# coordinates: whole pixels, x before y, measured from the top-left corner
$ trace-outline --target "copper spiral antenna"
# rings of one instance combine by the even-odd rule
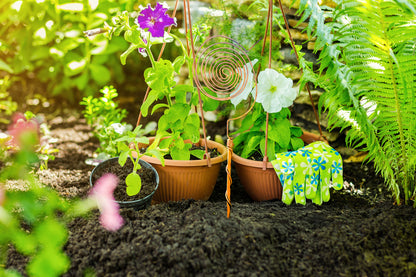
[[[200,46],[198,50],[194,52],[194,62],[193,69],[194,83],[199,92],[212,99],[220,101],[224,101],[232,99],[238,96],[246,90],[254,89],[255,93],[257,89],[255,77],[254,66],[248,55],[248,51],[235,40],[226,36],[218,35],[209,38]],[[233,120],[243,117],[251,110],[253,105],[252,104],[245,113],[235,118],[227,119],[227,136],[229,139],[228,130],[228,123]]]
[[[202,44],[198,50],[193,52],[194,56],[193,73],[195,86],[198,88],[198,92],[203,94],[208,97],[220,101],[224,101],[232,99],[244,93],[250,92],[254,89],[256,99],[257,95],[257,85],[254,76],[253,64],[248,55],[248,51],[243,48],[238,42],[226,36],[219,35],[210,37]],[[255,101],[252,101],[252,103],[246,112],[235,118],[231,118],[227,120],[227,165],[226,169],[227,177],[227,186],[225,196],[227,203],[227,217],[230,217],[231,203],[231,186],[232,182],[231,171],[231,164],[233,149],[233,143],[229,133],[229,122],[243,117],[253,108]]]
[[[252,70],[252,65],[247,52],[238,42],[228,37],[219,35],[208,38],[195,53],[196,59],[196,63],[194,67],[194,82],[198,89],[207,96],[216,100],[223,101],[231,99],[241,94],[246,87],[251,82],[248,82],[249,77]]]

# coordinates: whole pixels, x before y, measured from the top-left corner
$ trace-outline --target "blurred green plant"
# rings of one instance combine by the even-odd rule
[[[0,69],[14,75],[21,76],[24,82],[24,74],[35,73],[35,77],[46,85],[46,92],[50,95],[63,95],[69,99],[74,99],[74,91],[81,91],[83,95],[91,95],[112,79],[122,82],[125,77],[114,53],[120,51],[126,47],[126,41],[116,38],[110,42],[102,37],[85,37],[83,31],[101,26],[105,20],[123,10],[131,7],[136,2],[132,0],[123,0],[119,1],[111,0],[53,1],[37,1],[33,0],[21,1],[7,0],[0,3]]]
[[[80,104],[84,106],[83,114],[89,126],[91,126],[94,136],[98,138],[100,142],[100,147],[95,151],[98,153],[102,153],[101,158],[105,159],[118,156],[120,152],[117,145],[118,144],[117,140],[132,133],[133,126],[122,121],[127,116],[127,110],[118,108],[118,103],[115,101],[118,95],[117,90],[112,86],[105,86],[99,92],[103,95],[98,98],[91,97],[93,96],[84,97]],[[143,135],[148,134],[154,131],[156,127],[156,122],[149,122],[144,129],[140,129],[140,132],[135,135]]]
[[[7,76],[2,79],[0,79],[0,123],[8,124],[9,122],[8,118],[16,111],[17,107],[17,103],[13,101],[12,100],[11,96],[9,94],[8,90],[11,84],[10,78]]]
[[[117,90],[112,86],[105,86],[99,92],[103,95],[98,98],[92,96],[84,97],[80,104],[84,106],[83,114],[87,122],[87,124],[91,126],[94,136],[98,138],[100,142],[100,146],[97,150],[98,153],[107,153],[110,157],[114,157],[118,155],[117,144],[115,140],[119,138],[128,131],[132,131],[132,126],[125,123],[121,123],[127,114],[127,111],[119,108],[115,99],[118,95]]]
[[[0,173],[0,192],[1,196],[0,207],[0,276],[21,276],[16,272],[5,269],[7,258],[7,251],[10,242],[21,253],[31,258],[27,266],[27,273],[31,276],[58,276],[67,270],[70,262],[67,256],[63,253],[62,249],[67,240],[68,234],[66,228],[58,214],[67,212],[70,206],[58,196],[56,192],[41,186],[30,172],[31,169],[38,160],[35,150],[35,146],[39,141],[37,128],[36,124],[15,124],[14,138],[20,150],[7,161],[8,166],[3,167]],[[25,183],[29,190],[5,190],[6,180],[15,179]]]
[[[21,130],[33,129],[39,134],[39,140],[35,144],[34,152],[36,153],[38,160],[35,166],[41,170],[48,169],[48,162],[55,159],[55,154],[60,151],[52,146],[57,141],[51,135],[47,124],[42,117],[36,115],[29,111],[24,113],[26,114],[17,113],[12,117],[12,122],[7,133],[0,132],[0,147],[3,151],[1,153],[0,158],[8,156],[10,154],[20,150],[20,147],[16,137],[20,135]]]
[[[416,207],[416,184],[415,180],[416,152],[416,36],[416,0],[385,1],[377,0],[354,1],[350,0],[338,1],[335,9],[319,5],[317,0],[310,1],[302,0],[300,6],[303,21],[310,17],[306,32],[315,39],[315,50],[320,52],[319,56],[320,66],[317,72],[313,71],[313,64],[301,60],[300,64],[304,71],[302,85],[308,82],[314,83],[325,90],[318,103],[328,112],[329,125],[347,130],[347,143],[364,151],[368,151],[367,160],[374,161],[376,170],[383,176],[397,203],[401,204],[401,197],[407,205],[413,200]]]
[[[68,238],[66,223],[75,218],[84,215],[93,208],[97,207],[97,198],[102,202],[105,197],[107,206],[112,206],[106,209],[116,221],[116,225],[103,224],[108,222],[102,221],[103,226],[109,230],[114,231],[121,227],[123,220],[118,213],[118,207],[111,195],[114,188],[117,184],[113,178],[112,184],[105,180],[101,181],[99,186],[94,186],[95,189],[87,199],[69,201],[59,196],[57,192],[41,184],[32,172],[32,168],[39,160],[35,151],[40,139],[37,125],[30,121],[20,121],[15,123],[10,131],[14,135],[12,142],[17,144],[19,150],[12,155],[3,157],[0,161],[1,166],[0,171],[0,276],[21,276],[18,271],[6,268],[9,249],[12,245],[20,253],[29,258],[25,274],[29,276],[60,276],[68,270],[70,265],[70,260],[63,250]],[[7,180],[17,180],[21,186],[6,189]],[[102,186],[108,186],[111,190]],[[115,213],[110,209],[116,209]]]
[[[42,117],[36,115],[29,111],[26,111],[24,117],[28,120],[35,120],[39,124],[39,128],[40,140],[35,151],[38,156],[39,160],[39,169],[41,170],[48,169],[48,162],[55,160],[55,154],[59,152],[59,149],[53,147],[53,144],[58,141],[50,135],[51,133],[49,127],[45,121]]]

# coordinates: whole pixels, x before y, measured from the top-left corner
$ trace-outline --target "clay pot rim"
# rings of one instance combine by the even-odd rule
[[[165,159],[165,166],[176,166],[181,167],[185,166],[188,167],[207,166],[207,159],[201,160],[177,160]],[[219,156],[210,159],[212,165],[218,164],[226,160],[227,150],[225,146],[215,141],[207,140],[208,148],[213,149],[211,148],[216,148],[220,154]],[[141,159],[146,161],[154,165],[161,165],[159,159],[149,156],[142,156]],[[201,138],[197,145],[205,146],[205,140]],[[154,137],[149,137],[149,145],[154,139]]]
[[[237,163],[246,166],[254,167],[259,168],[263,168],[264,161],[259,161],[243,158],[233,152],[232,156],[232,160]],[[324,140],[318,135],[308,132],[304,131],[302,137],[301,135],[302,141],[303,139],[305,143],[310,143],[314,141],[323,141],[327,143],[329,143],[325,140]],[[270,161],[266,163],[266,167],[267,169],[271,169],[274,167],[273,166]]]
[[[259,168],[263,168],[264,161],[259,161],[243,158],[240,156],[234,153],[232,155],[232,160],[236,163],[246,166]],[[273,168],[273,166],[270,161],[266,163],[266,168],[269,169]]]

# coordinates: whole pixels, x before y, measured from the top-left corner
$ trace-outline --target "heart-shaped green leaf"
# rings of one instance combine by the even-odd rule
[[[140,176],[136,173],[132,172],[126,178],[126,187],[127,185],[126,191],[127,195],[131,196],[135,195],[139,193],[141,188],[141,180]]]

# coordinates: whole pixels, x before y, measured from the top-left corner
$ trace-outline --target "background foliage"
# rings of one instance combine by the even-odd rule
[[[81,0],[76,1],[54,0],[37,1],[33,0],[17,1],[8,0],[0,2],[0,70],[19,77],[21,82],[25,82],[28,75],[36,78],[46,85],[45,95],[51,96],[60,94],[69,99],[77,98],[73,95],[78,92],[82,92],[81,95],[91,95],[111,80],[122,82],[125,78],[120,64],[115,53],[125,49],[126,43],[121,39],[115,39],[110,42],[100,35],[90,39],[84,36],[83,31],[102,27],[104,22],[122,10],[130,9],[138,1],[128,0],[117,1],[113,0]]]

